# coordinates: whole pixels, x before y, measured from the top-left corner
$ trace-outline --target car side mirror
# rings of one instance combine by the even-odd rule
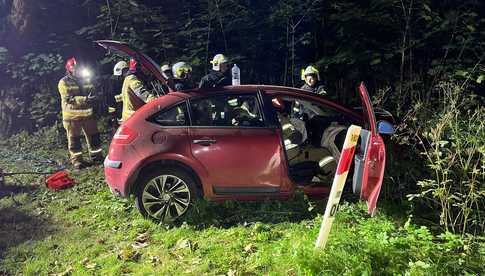
[[[395,133],[396,131],[393,125],[387,121],[383,120],[378,122],[378,132],[381,134],[391,135]]]

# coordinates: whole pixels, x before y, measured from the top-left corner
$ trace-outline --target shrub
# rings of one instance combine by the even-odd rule
[[[428,177],[419,180],[417,192],[408,195],[409,200],[425,204],[438,212],[440,224],[448,231],[464,234],[469,233],[483,233],[485,229],[484,221],[485,193],[485,108],[480,105],[480,100],[475,96],[466,94],[462,87],[451,83],[442,83],[436,87],[440,95],[439,104],[420,104],[416,114],[430,114],[430,118],[423,120],[415,119],[414,128],[415,136],[421,147],[421,153],[425,158],[425,163],[429,171]]]

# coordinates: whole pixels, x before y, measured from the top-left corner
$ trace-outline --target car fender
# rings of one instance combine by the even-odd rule
[[[175,162],[187,167],[191,169],[196,175],[197,179],[202,187],[204,196],[208,194],[209,188],[207,184],[206,186],[207,181],[208,173],[204,167],[196,162],[192,159],[183,155],[174,153],[157,153],[142,160],[135,166],[133,166],[137,169],[130,173],[129,190],[125,192],[132,193],[134,185],[137,179],[139,179],[139,175],[142,170],[151,164],[157,162]]]

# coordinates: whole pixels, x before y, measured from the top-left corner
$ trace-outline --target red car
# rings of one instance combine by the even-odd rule
[[[377,122],[366,90],[362,83],[360,90],[363,108],[358,112],[330,101],[321,96],[293,88],[262,85],[250,85],[232,86],[202,90],[197,89],[181,92],[171,92],[145,105],[119,127],[112,141],[104,164],[106,180],[113,194],[124,196],[135,195],[137,207],[144,216],[157,220],[172,221],[184,215],[194,199],[201,196],[210,200],[237,200],[286,199],[299,189],[311,196],[326,196],[329,192],[342,145],[341,139],[350,123],[364,126],[354,164],[353,187],[371,206],[375,206],[382,181],[385,164],[385,146],[379,133],[393,134],[393,126],[385,121]],[[164,82],[158,65],[145,55],[133,50],[125,43],[113,41],[97,41],[104,48],[121,52],[138,59],[154,76],[155,87]]]

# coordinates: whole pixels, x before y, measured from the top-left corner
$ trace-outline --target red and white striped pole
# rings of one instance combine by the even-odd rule
[[[331,189],[319,234],[316,243],[316,248],[324,248],[330,232],[331,227],[335,218],[335,216],[349,169],[352,162],[357,142],[360,135],[361,127],[352,125],[348,129],[343,147],[340,156],[336,172]]]

